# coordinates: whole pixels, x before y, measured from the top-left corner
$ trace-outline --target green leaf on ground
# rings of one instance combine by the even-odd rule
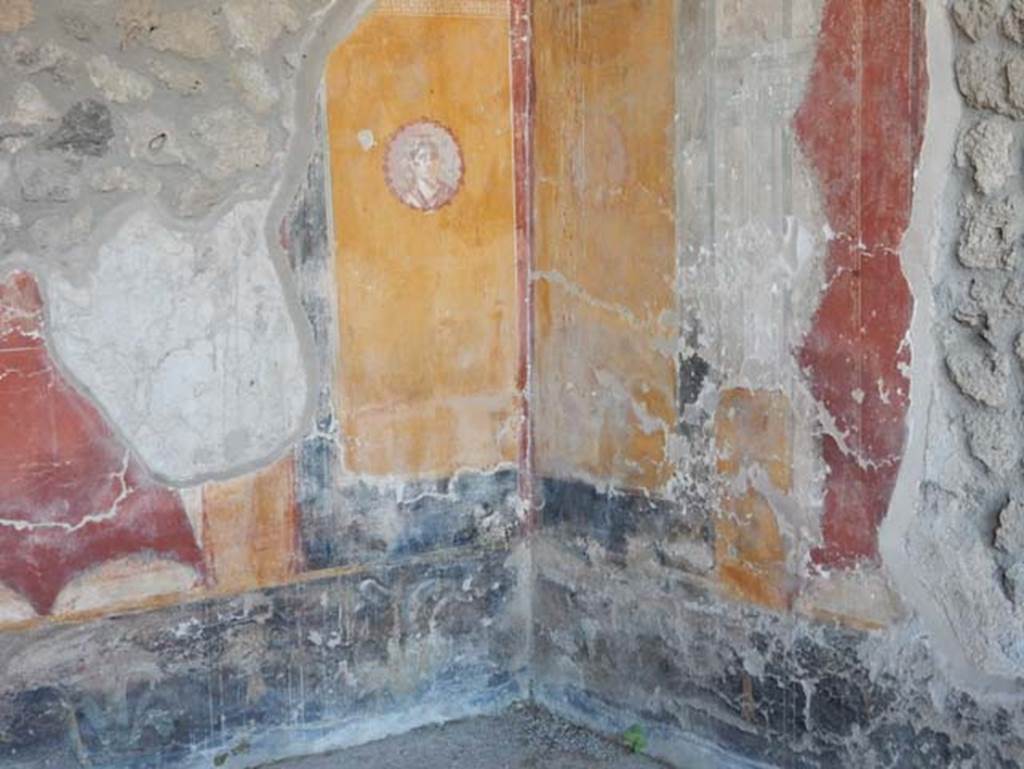
[[[627,749],[634,753],[642,752],[647,747],[647,739],[643,729],[639,724],[635,724],[623,733],[623,742]]]

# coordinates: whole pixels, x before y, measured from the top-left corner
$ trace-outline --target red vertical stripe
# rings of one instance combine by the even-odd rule
[[[531,20],[532,0],[510,0],[511,72],[515,189],[515,239],[518,297],[518,360],[517,387],[519,392],[522,419],[519,440],[519,495],[528,503],[527,530],[533,530],[537,524],[534,490],[533,433],[531,406],[531,366],[533,359],[533,288],[532,280],[533,256],[533,156],[532,137],[534,100],[533,93],[532,32]]]
[[[833,420],[836,434],[823,438],[823,458],[828,468],[822,526],[824,545],[812,555],[816,564],[839,568],[878,559],[877,530],[888,509],[904,451],[909,400],[909,331],[914,300],[902,268],[900,248],[911,217],[914,177],[923,137],[927,84],[922,4],[917,0],[829,0],[825,9],[814,68],[804,102],[795,119],[796,133],[816,174],[832,236],[828,247],[823,298],[798,356],[814,394]]]

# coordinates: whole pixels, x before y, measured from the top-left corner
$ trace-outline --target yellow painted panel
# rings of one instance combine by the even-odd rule
[[[536,365],[541,374],[536,392],[536,446],[540,472],[558,477],[584,476],[601,481],[610,479],[627,488],[655,489],[671,476],[672,468],[666,456],[667,440],[675,426],[674,362],[671,355],[658,352],[641,328],[613,310],[566,291],[561,284],[543,280],[537,284],[536,297],[538,332],[545,343],[538,345]]]
[[[757,492],[750,490],[745,495],[737,497],[728,496],[722,500],[722,508],[715,519],[716,545],[715,549],[717,574],[725,590],[734,597],[778,610],[788,609],[789,603],[789,592],[785,570],[785,549],[774,512],[767,500]]]
[[[540,472],[560,476],[584,473],[598,480],[654,490],[671,478],[665,430],[654,428],[657,421],[670,431],[674,423],[676,375],[672,352],[678,334],[676,296],[674,153],[675,76],[675,0],[555,0],[535,5],[534,29],[537,78],[536,141],[537,384],[540,416],[536,424],[537,465]]]
[[[482,467],[516,459],[515,445],[500,437],[508,422],[516,416],[517,297],[514,240],[514,198],[509,77],[508,18],[488,11],[494,4],[435,2],[389,4],[384,12],[369,17],[328,59],[326,85],[340,334],[338,397],[349,471],[373,474],[447,474],[466,464]],[[404,126],[427,118],[448,127],[460,145],[464,166],[462,185],[449,204],[433,212],[411,209],[390,190],[384,169],[391,137]],[[464,410],[453,427],[451,414],[469,399],[480,399],[489,405]]]

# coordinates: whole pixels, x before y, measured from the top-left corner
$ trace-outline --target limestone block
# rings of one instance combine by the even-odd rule
[[[957,150],[957,162],[959,166],[972,169],[975,182],[980,192],[985,195],[990,195],[1004,186],[1009,176],[1016,172],[1011,160],[1011,150],[1014,140],[1010,126],[1006,121],[998,119],[986,119],[978,122],[972,126],[961,135]]]

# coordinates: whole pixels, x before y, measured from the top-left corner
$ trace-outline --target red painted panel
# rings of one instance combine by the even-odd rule
[[[78,573],[107,560],[145,551],[158,553],[201,569],[202,557],[178,494],[158,485],[116,436],[99,411],[68,382],[56,368],[46,348],[43,330],[43,303],[35,280],[26,272],[14,272],[0,286],[0,526],[0,581],[25,596],[39,614],[48,614],[62,588]]]
[[[904,449],[910,388],[906,373],[911,355],[907,338],[914,302],[903,272],[899,251],[912,211],[914,175],[922,141],[927,84],[923,10],[918,0],[827,0],[817,55],[805,100],[794,121],[797,135],[818,179],[828,221],[834,233],[828,248],[825,292],[799,356],[815,394],[834,421],[843,441],[823,439],[823,457],[829,470],[823,524],[824,546],[812,555],[817,564],[839,567],[878,559],[877,530],[887,511]]]
[[[534,293],[532,280],[533,260],[533,143],[534,95],[532,48],[532,0],[509,0],[510,8],[512,112],[514,140],[515,208],[515,242],[517,271],[518,337],[517,388],[520,394],[521,424],[519,439],[518,464],[520,497],[528,502],[527,529],[534,529],[537,524],[533,484],[534,470],[532,417],[530,398],[530,365],[534,355],[533,322]]]

